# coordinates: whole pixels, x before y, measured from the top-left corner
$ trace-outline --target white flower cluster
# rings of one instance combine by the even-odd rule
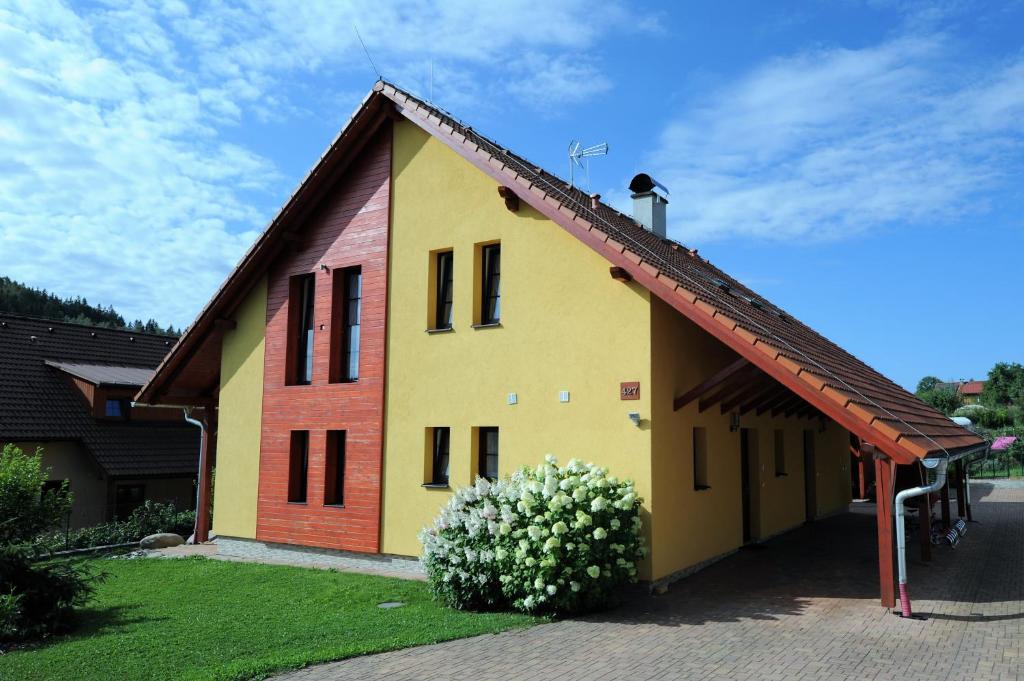
[[[431,527],[420,532],[424,548],[422,559],[436,595],[455,608],[512,607],[525,611],[576,612],[602,607],[620,586],[637,578],[636,562],[645,554],[639,510],[642,504],[630,480],[620,481],[604,469],[575,459],[562,468],[550,454],[542,465],[517,471],[511,478],[490,482],[479,478],[473,486],[458,490]]]

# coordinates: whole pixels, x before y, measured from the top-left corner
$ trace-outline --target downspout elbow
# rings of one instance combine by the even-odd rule
[[[949,461],[947,457],[938,460],[935,469],[935,480],[930,484],[911,488],[903,490],[895,496],[894,513],[896,517],[896,528],[898,567],[898,582],[902,615],[906,617],[912,617],[912,612],[907,587],[906,546],[905,508],[904,504],[908,499],[932,493],[945,486]]]
[[[195,544],[199,528],[199,514],[202,487],[205,482],[203,478],[205,466],[205,440],[207,435],[205,422],[193,418],[189,408],[183,409],[184,416],[184,420],[200,429],[200,451],[199,455],[196,492],[196,517],[193,529],[193,533],[186,543]]]

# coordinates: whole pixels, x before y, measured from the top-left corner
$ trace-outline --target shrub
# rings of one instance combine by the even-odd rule
[[[33,556],[27,548],[9,545],[0,547],[0,583],[6,591],[0,595],[0,640],[14,640],[36,638],[70,629],[74,622],[74,608],[84,604],[92,593],[92,582],[100,577],[87,574],[81,571],[77,563],[66,561],[33,562]]]
[[[419,535],[424,545],[423,560],[434,595],[454,608],[512,607],[527,612],[576,613],[605,606],[616,591],[637,577],[636,563],[645,553],[639,513],[641,503],[630,480],[621,481],[607,474],[608,470],[573,459],[566,467],[559,467],[551,455],[536,469],[523,468],[511,477],[491,483],[479,477],[473,486],[458,490],[431,527]]]
[[[195,515],[193,511],[178,511],[173,503],[158,503],[147,499],[142,505],[135,509],[125,521],[115,521],[70,531],[66,536],[63,532],[48,533],[36,537],[32,544],[36,550],[47,553],[69,549],[75,549],[135,542],[148,535],[163,532],[172,532],[188,537],[194,527]]]
[[[0,545],[21,543],[59,525],[70,509],[72,498],[65,481],[61,489],[43,492],[43,487],[48,478],[48,470],[42,468],[41,449],[30,455],[12,444],[5,444],[0,455]]]

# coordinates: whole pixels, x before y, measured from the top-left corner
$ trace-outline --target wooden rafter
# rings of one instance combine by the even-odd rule
[[[750,365],[749,360],[741,357],[682,395],[675,398],[673,405],[675,411],[677,411],[696,399],[710,391],[715,389],[727,381],[738,372]]]
[[[784,386],[773,381],[756,394],[745,400],[741,403],[739,411],[740,415],[743,415],[759,406],[765,400],[780,392],[785,390]]]
[[[728,398],[733,396],[738,392],[744,390],[759,371],[751,365],[743,369],[738,372],[716,389],[710,392],[699,400],[698,409],[701,413],[705,411],[714,405]]]
[[[800,398],[794,394],[793,394],[787,398],[785,398],[776,405],[771,411],[772,418],[784,413],[795,405],[800,404]]]
[[[799,398],[797,403],[791,404],[789,408],[786,409],[785,413],[785,417],[798,416],[796,415],[805,410],[809,405],[801,398]]]
[[[761,379],[750,382],[745,389],[729,398],[728,400],[723,400],[721,406],[721,413],[724,414],[729,412],[777,385],[774,381]],[[764,377],[763,372],[760,376]]]
[[[788,400],[791,393],[785,386],[780,386],[780,389],[773,392],[762,400],[756,407],[756,414],[759,416],[771,409],[775,408],[782,402]]]

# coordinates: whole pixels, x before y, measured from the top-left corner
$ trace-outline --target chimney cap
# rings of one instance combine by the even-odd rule
[[[631,181],[628,188],[634,193],[644,193],[652,191],[656,187],[660,189],[666,194],[670,192],[663,184],[653,179],[648,173],[638,173]]]

